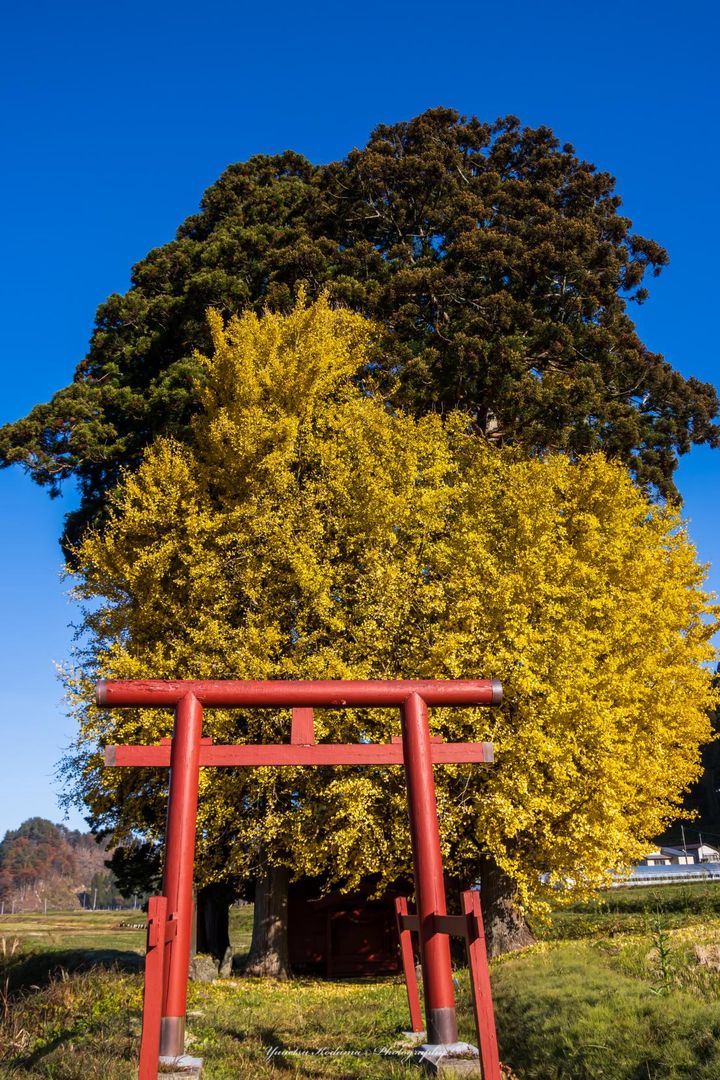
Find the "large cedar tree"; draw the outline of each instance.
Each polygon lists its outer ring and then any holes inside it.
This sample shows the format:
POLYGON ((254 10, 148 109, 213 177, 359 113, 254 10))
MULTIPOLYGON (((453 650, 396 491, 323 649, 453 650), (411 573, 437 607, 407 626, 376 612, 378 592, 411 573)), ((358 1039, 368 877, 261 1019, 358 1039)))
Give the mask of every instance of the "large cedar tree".
POLYGON ((199 364, 193 350, 209 348, 205 312, 209 305, 227 314, 250 308, 288 310, 299 283, 305 282, 311 297, 322 289, 350 308, 379 320, 392 332, 374 372, 393 399, 419 413, 458 408, 468 411, 478 432, 498 443, 518 444, 532 453, 550 449, 580 455, 599 448, 628 465, 642 484, 664 495, 674 494, 673 473, 678 457, 694 443, 719 444, 717 394, 711 385, 681 375, 641 343, 627 306, 645 299, 644 277, 658 273, 668 257, 657 243, 633 234, 610 175, 581 160, 546 127, 524 129, 513 116, 487 124, 438 107, 408 122, 376 128, 365 148, 352 151, 345 160, 317 167, 295 153, 257 157, 229 167, 203 197, 200 212, 187 219, 172 242, 150 252, 133 270, 131 288, 100 305, 88 355, 79 364, 72 384, 0 432, 0 463, 21 463, 55 495, 63 479, 74 475, 83 494, 80 509, 67 520, 66 539, 73 540, 100 511, 123 466, 137 464, 145 447, 159 434, 191 439, 190 419, 198 407, 199 364))

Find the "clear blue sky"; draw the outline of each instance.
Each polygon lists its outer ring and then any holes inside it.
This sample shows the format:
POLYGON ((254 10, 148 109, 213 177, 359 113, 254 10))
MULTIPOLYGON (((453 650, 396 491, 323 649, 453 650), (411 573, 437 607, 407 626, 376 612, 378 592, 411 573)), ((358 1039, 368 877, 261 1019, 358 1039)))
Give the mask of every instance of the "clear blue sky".
MULTIPOLYGON (((408 3, 242 5, 221 0, 107 4, 13 4, 5 16, 0 68, 3 92, 2 185, 4 259, 2 265, 3 374, 0 422, 14 420, 68 382, 86 349, 96 307, 111 291, 125 291, 131 265, 168 239, 226 165, 256 153, 295 149, 316 162, 332 160, 363 144, 374 125, 409 118, 429 107, 444 105, 487 119, 514 112, 528 125, 548 124, 584 156, 616 175, 624 206, 637 231, 667 246, 672 260, 637 317, 643 339, 683 373, 719 383, 714 256, 718 249, 718 87, 715 51, 720 23, 715 3, 568 3, 408 3)), ((72 493, 54 503, 16 469, 0 473, 3 525, 0 535, 0 835, 34 813, 60 820, 52 769, 73 733, 52 664, 69 656, 73 612, 65 598, 57 539, 72 493)), ((701 557, 712 564, 711 583, 720 587, 718 486, 720 454, 696 449, 680 466, 679 483, 701 557)))

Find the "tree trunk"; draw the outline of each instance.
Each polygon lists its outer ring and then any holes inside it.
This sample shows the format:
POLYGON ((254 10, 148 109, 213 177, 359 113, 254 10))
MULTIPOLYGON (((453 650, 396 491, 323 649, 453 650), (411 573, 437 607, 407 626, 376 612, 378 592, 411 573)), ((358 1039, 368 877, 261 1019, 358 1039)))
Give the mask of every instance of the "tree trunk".
POLYGON ((252 942, 244 974, 256 976, 268 976, 280 979, 290 978, 288 943, 288 897, 289 869, 282 867, 272 867, 267 875, 259 879, 256 884, 252 942))
POLYGON ((520 949, 535 942, 535 938, 521 913, 515 904, 516 888, 513 879, 504 872, 490 856, 483 858, 481 869, 481 899, 488 954, 492 957, 520 949))
POLYGON ((229 908, 234 899, 234 891, 231 887, 221 884, 213 884, 198 890, 196 907, 197 917, 196 949, 198 953, 212 955, 217 962, 221 974, 229 976, 232 965, 232 954, 229 935, 229 908))

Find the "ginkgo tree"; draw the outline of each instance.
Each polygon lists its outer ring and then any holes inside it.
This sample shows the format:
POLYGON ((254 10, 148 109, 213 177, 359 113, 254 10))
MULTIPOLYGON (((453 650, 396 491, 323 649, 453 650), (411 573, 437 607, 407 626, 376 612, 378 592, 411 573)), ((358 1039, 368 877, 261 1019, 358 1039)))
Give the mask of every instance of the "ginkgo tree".
MULTIPOLYGON (((204 383, 193 448, 159 438, 113 494, 108 519, 73 552, 76 592, 86 603, 83 663, 69 678, 80 720, 79 738, 66 763, 76 797, 89 805, 96 828, 111 829, 115 843, 162 838, 165 806, 164 776, 153 770, 104 770, 100 748, 110 742, 152 742, 171 733, 172 716, 163 711, 102 711, 90 703, 89 684, 96 678, 500 678, 506 694, 500 710, 434 710, 432 730, 452 740, 492 740, 497 756, 493 767, 445 766, 435 768, 445 868, 459 882, 482 880, 491 949, 496 952, 529 940, 522 915, 540 909, 550 889, 561 883, 569 895, 595 887, 636 858, 676 811, 683 791, 699 774, 699 746, 710 737, 713 608, 696 555, 676 508, 650 503, 620 465, 594 454, 577 463, 560 454, 532 460, 487 446, 460 413, 415 417, 390 407, 356 373, 371 372, 380 329, 357 314, 300 298, 291 314, 209 315, 214 351, 203 359, 204 383)), ((204 769, 201 779, 197 865, 198 885, 254 877, 262 883, 262 905, 280 912, 289 876, 316 875, 352 886, 370 872, 386 883, 408 873, 411 863, 402 768, 204 769)), ((208 711, 205 733, 222 742, 284 741, 289 736, 289 714, 208 711)), ((318 712, 317 738, 329 741, 385 741, 399 730, 399 719, 387 711, 318 712)), ((262 970, 282 971, 286 963, 280 946, 262 970)))

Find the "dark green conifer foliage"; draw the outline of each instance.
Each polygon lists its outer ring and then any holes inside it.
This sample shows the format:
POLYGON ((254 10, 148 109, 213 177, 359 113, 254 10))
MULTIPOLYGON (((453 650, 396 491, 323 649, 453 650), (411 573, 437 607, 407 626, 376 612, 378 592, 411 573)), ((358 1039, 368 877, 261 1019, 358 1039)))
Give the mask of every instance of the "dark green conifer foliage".
POLYGON ((122 466, 136 463, 144 447, 160 432, 188 439, 200 373, 192 350, 208 348, 204 311, 210 304, 228 314, 248 306, 287 308, 299 282, 306 282, 311 297, 324 286, 340 302, 381 320, 393 333, 376 369, 393 400, 418 411, 462 407, 481 435, 538 453, 547 447, 580 454, 599 448, 629 464, 640 482, 665 495, 674 494, 672 477, 678 456, 696 442, 718 446, 717 394, 711 385, 683 377, 639 340, 627 304, 645 300, 644 279, 668 262, 660 245, 633 234, 610 175, 581 160, 547 128, 526 129, 512 116, 488 125, 439 107, 405 123, 377 128, 364 148, 329 166, 315 166, 293 152, 231 165, 203 197, 201 209, 181 226, 174 241, 154 250, 133 269, 131 288, 100 305, 90 348, 71 385, 0 432, 0 462, 21 464, 54 495, 63 479, 74 475, 83 491, 81 509, 68 520, 66 539, 73 539, 99 511, 122 466))

